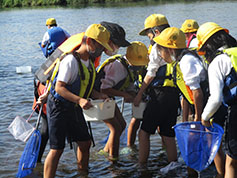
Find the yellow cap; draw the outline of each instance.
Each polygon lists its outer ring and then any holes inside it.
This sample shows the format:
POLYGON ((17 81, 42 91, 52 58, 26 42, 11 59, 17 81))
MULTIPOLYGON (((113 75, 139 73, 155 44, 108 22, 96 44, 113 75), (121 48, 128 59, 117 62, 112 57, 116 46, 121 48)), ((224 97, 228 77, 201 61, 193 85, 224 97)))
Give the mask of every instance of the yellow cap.
POLYGON ((150 29, 151 28, 159 26, 166 24, 168 24, 168 22, 165 16, 161 14, 153 14, 148 17, 146 19, 144 23, 144 29, 138 34, 144 36, 146 35, 146 30, 150 29))
POLYGON ((108 43, 110 38, 110 34, 108 30, 103 26, 100 24, 93 24, 89 26, 85 32, 85 34, 86 36, 95 40, 103 46, 110 51, 113 51, 109 44, 108 43))
POLYGON ((127 47, 126 56, 126 57, 129 62, 130 63, 135 66, 142 66, 147 65, 149 61, 148 54, 148 50, 146 46, 146 45, 141 42, 137 41, 133 41, 135 42, 132 42, 130 46, 127 47))
POLYGON ((169 27, 162 31, 161 34, 153 39, 155 42, 161 46, 163 46, 169 48, 181 49, 186 48, 186 40, 185 35, 179 28, 173 27, 169 27))
POLYGON ((217 24, 213 22, 207 22, 203 24, 199 27, 199 28, 197 32, 198 46, 197 50, 200 50, 205 43, 212 35, 221 30, 225 30, 228 34, 229 32, 228 30, 223 28, 217 24))
POLYGON ((46 20, 46 26, 51 25, 57 25, 55 18, 50 18, 46 20))
POLYGON ((191 19, 187 19, 187 21, 186 19, 182 25, 181 29, 184 33, 188 33, 195 32, 198 30, 199 26, 197 22, 195 20, 191 19))

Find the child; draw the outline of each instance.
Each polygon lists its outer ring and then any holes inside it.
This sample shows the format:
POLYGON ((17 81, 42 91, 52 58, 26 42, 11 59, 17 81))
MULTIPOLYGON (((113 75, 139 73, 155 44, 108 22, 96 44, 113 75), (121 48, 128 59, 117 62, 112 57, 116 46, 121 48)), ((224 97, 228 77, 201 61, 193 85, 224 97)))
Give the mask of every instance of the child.
MULTIPOLYGON (((97 89, 111 97, 116 96, 120 96, 125 98, 125 102, 132 102, 133 96, 128 92, 131 86, 133 86, 133 74, 129 69, 129 65, 142 66, 146 65, 148 62, 148 52, 146 47, 143 43, 139 42, 132 42, 128 48, 125 56, 119 55, 115 55, 108 59, 103 63, 99 69, 96 81, 96 85, 97 89)), ((109 138, 103 150, 109 153, 109 157, 113 159, 117 159, 119 150, 119 139, 121 134, 125 128, 126 124, 123 117, 118 117, 117 118, 115 114, 115 118, 106 120, 104 121, 109 128, 110 132, 109 138)))
MULTIPOLYGON (((143 80, 148 70, 148 74, 154 76, 156 75, 156 72, 160 66, 167 64, 157 56, 157 50, 156 45, 153 40, 154 37, 159 35, 165 28, 169 27, 168 21, 167 20, 165 16, 161 14, 152 14, 148 17, 147 17, 144 23, 144 29, 140 31, 139 35, 143 36, 147 36, 149 38, 150 42, 149 51, 148 49, 149 59, 150 59, 147 71, 146 70, 143 70, 141 74, 141 83, 139 87, 143 86, 142 85, 143 80)), ((136 138, 136 134, 138 129, 140 125, 141 119, 132 118, 129 125, 128 129, 127 144, 128 147, 132 147, 134 145, 136 138)))
MULTIPOLYGON (((182 31, 175 27, 170 27, 172 28, 168 28, 161 33, 160 36, 154 39, 158 45, 160 52, 161 57, 167 62, 172 64, 177 72, 173 72, 178 74, 179 65, 181 70, 179 75, 182 80, 183 77, 183 82, 185 82, 185 85, 180 85, 177 81, 177 85, 183 94, 187 98, 189 102, 192 101, 195 109, 195 121, 201 121, 201 114, 206 101, 209 94, 207 90, 208 90, 208 85, 206 77, 206 73, 203 66, 202 67, 202 62, 198 55, 194 51, 190 51, 186 49, 185 42, 185 36, 182 31), (186 89, 188 87, 190 92, 187 92, 186 89)), ((219 175, 224 175, 223 164, 223 160, 221 148, 220 148, 216 156, 214 161, 219 175)), ((215 117, 214 117, 216 122, 221 122, 221 119, 225 118, 225 110, 220 109, 215 117)), ((188 168, 189 174, 193 174, 196 173, 192 171, 188 168)), ((177 75, 174 74, 176 79, 178 80, 177 75)), ((185 110, 186 105, 184 105, 185 110)))
POLYGON ((237 114, 237 100, 236 85, 234 84, 237 80, 237 68, 236 64, 237 44, 236 39, 229 35, 228 30, 221 27, 217 24, 212 22, 208 22, 201 25, 197 33, 198 44, 198 51, 204 52, 207 60, 210 64, 208 70, 208 74, 210 91, 210 95, 207 103, 201 116, 202 118, 202 124, 206 126, 210 126, 210 119, 220 106, 223 101, 229 106, 229 113, 228 118, 226 124, 226 138, 225 140, 227 152, 226 154, 225 171, 225 178, 233 178, 237 176, 237 131, 236 133, 237 124, 236 120, 237 114))
MULTIPOLYGON (((100 24, 91 24, 86 31, 84 36, 81 36, 81 43, 78 49, 67 55, 64 58, 60 63, 59 68, 55 67, 55 72, 56 76, 53 81, 47 103, 47 114, 49 130, 50 150, 46 158, 44 166, 44 178, 55 177, 57 166, 65 145, 65 141, 66 137, 70 142, 75 141, 78 143, 77 157, 78 170, 88 170, 89 155, 89 151, 91 140, 85 120, 81 109, 89 109, 92 105, 87 98, 92 92, 92 95, 97 93, 92 91, 96 74, 94 66, 90 58, 95 58, 101 55, 105 48, 111 51, 112 50, 108 44, 110 35, 108 31, 100 24)), ((105 98, 108 96, 98 96, 97 97, 105 98)))
POLYGON ((153 39, 157 36, 159 36, 162 31, 169 27, 168 21, 164 15, 158 14, 153 14, 147 18, 145 22, 145 29, 139 33, 142 35, 147 35, 151 41, 153 45, 151 52, 149 56, 149 63, 147 68, 147 72, 140 89, 137 95, 134 100, 134 105, 137 107, 142 99, 142 96, 145 90, 149 90, 148 94, 151 98, 146 107, 143 115, 143 119, 141 127, 139 131, 139 163, 143 164, 146 163, 149 155, 150 147, 150 135, 155 133, 156 129, 161 136, 162 141, 162 145, 165 146, 168 158, 168 162, 173 165, 176 165, 177 157, 177 152, 174 132, 172 128, 176 123, 178 111, 179 103, 179 95, 178 91, 175 86, 173 80, 169 77, 171 73, 171 65, 167 65, 165 61, 158 55, 159 53, 157 46, 153 39))
POLYGON ((198 22, 192 19, 187 19, 187 21, 186 19, 182 25, 181 29, 185 35, 186 39, 186 42, 187 48, 192 48, 190 49, 194 48, 196 49, 198 45, 198 42, 196 37, 196 33, 199 27, 198 22))

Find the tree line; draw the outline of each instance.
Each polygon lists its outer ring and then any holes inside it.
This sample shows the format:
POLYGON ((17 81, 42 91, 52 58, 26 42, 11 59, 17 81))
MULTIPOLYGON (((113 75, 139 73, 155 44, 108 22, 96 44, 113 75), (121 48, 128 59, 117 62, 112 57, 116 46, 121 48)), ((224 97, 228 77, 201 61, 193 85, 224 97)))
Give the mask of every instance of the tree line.
POLYGON ((144 1, 148 1, 146 0, 0 0, 0 8, 5 8, 22 7, 26 7, 43 6, 71 6, 83 4, 87 4, 102 3, 119 2, 131 2, 144 1))

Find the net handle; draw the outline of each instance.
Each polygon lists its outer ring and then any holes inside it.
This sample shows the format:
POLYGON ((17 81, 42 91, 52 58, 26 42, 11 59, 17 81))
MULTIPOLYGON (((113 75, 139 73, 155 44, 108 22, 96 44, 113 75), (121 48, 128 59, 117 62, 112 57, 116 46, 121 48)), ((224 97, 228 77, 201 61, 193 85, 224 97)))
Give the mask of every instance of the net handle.
POLYGON ((36 105, 33 110, 32 112, 26 121, 26 122, 30 122, 29 121, 33 115, 33 114, 37 108, 39 106, 37 105, 36 105))

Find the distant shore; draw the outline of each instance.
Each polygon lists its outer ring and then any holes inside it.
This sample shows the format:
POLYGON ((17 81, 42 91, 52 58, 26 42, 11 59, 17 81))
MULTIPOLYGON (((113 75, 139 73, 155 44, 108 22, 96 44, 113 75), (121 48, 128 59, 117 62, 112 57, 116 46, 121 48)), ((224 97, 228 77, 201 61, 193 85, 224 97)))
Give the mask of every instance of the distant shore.
POLYGON ((124 3, 131 2, 147 2, 151 0, 2 0, 2 1, 0 0, 0 8, 8 8, 31 7, 44 7, 57 6, 68 7, 72 6, 91 5, 113 3, 121 3, 126 2, 124 3))
MULTIPOLYGON (((189 3, 197 1, 208 1, 206 0, 0 0, 0 9, 8 8, 35 7, 48 7, 53 6, 72 7, 77 7, 95 5, 111 5, 118 4, 137 3, 161 3, 174 2, 178 2, 189 3)), ((216 0, 214 1, 219 1, 217 0, 216 0)))

